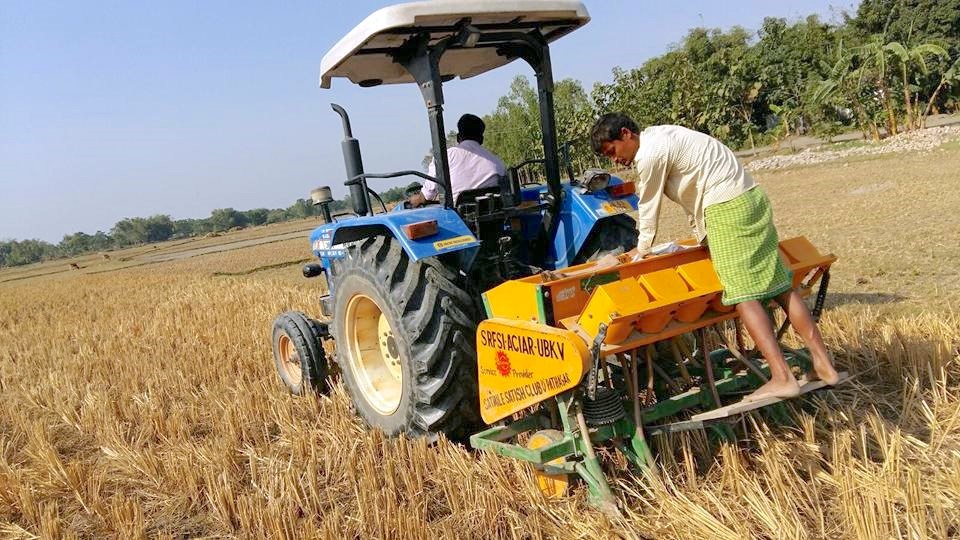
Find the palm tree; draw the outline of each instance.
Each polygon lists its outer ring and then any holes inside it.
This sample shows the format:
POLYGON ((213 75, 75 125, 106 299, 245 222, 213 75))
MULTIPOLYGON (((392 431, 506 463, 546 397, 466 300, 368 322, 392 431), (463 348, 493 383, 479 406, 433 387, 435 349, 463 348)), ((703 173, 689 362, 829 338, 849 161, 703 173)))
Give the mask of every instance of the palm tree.
POLYGON ((923 43, 908 49, 899 42, 891 42, 883 46, 884 50, 893 54, 900 62, 904 99, 904 106, 906 114, 906 124, 908 129, 916 129, 920 127, 920 119, 915 117, 912 103, 911 86, 908 80, 909 66, 914 63, 919 64, 921 74, 926 74, 928 70, 925 56, 948 57, 948 52, 938 45, 933 43, 923 43))

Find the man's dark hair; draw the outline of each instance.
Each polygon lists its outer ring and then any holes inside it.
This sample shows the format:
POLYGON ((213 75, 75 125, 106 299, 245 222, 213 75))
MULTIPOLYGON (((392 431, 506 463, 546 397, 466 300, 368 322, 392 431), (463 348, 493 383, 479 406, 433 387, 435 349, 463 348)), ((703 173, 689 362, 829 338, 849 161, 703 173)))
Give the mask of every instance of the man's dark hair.
POLYGON ((458 141, 467 140, 472 140, 482 144, 485 129, 485 125, 482 119, 475 115, 467 113, 461 116, 457 124, 458 132, 458 141))
POLYGON ((626 128, 635 133, 639 133, 639 129, 636 123, 628 116, 622 113, 608 113, 600 117, 591 130, 591 144, 593 151, 597 154, 601 154, 602 145, 607 142, 618 140, 621 138, 621 132, 622 128, 626 128))

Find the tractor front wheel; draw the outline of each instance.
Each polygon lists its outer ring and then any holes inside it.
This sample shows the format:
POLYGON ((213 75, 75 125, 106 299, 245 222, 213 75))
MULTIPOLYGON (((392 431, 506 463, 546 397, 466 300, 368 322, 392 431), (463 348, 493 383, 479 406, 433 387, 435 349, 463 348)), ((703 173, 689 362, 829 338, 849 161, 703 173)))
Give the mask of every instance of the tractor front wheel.
POLYGON ((474 301, 458 286, 459 275, 435 258, 412 262, 397 241, 387 236, 375 236, 349 247, 344 258, 336 260, 333 265, 334 295, 333 333, 342 377, 357 412, 371 427, 380 428, 388 435, 432 436, 441 432, 456 441, 467 437, 479 422, 474 339, 478 317, 474 301))
POLYGON ((309 318, 303 312, 291 311, 282 314, 274 320, 272 336, 274 362, 279 376, 287 388, 295 395, 303 395, 308 388, 318 392, 327 390, 328 363, 321 341, 320 323, 309 318))

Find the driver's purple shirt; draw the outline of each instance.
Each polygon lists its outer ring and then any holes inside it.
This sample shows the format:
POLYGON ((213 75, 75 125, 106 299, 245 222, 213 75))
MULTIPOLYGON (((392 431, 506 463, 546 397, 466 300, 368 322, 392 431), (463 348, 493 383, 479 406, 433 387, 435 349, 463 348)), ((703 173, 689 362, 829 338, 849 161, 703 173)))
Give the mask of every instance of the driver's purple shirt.
MULTIPOLYGON (((454 202, 459 194, 466 190, 496 186, 500 176, 506 176, 506 168, 504 163, 501 159, 474 140, 464 140, 455 147, 448 148, 447 152, 454 202)), ((442 189, 435 183, 430 181, 425 181, 421 193, 427 200, 437 200, 442 189)), ((434 164, 432 160, 427 170, 430 176, 436 176, 434 164)))

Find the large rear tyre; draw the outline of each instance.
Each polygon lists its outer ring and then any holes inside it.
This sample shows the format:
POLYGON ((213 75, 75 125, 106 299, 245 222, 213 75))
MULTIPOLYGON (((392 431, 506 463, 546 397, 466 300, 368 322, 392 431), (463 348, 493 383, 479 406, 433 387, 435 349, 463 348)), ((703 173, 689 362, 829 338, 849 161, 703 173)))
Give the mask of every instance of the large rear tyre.
POLYGON ((635 220, 626 215, 621 214, 604 219, 596 224, 571 265, 581 264, 596 260, 608 254, 618 255, 634 249, 637 245, 638 234, 635 220))
POLYGON ((320 323, 309 318, 304 313, 297 311, 290 311, 282 314, 274 320, 272 336, 274 362, 280 379, 294 395, 304 395, 309 388, 318 393, 327 391, 328 362, 321 341, 321 332, 320 323))
POLYGON ((342 378, 358 414, 372 427, 381 428, 387 435, 432 436, 441 432, 454 441, 465 439, 479 424, 476 372, 475 334, 478 315, 473 299, 460 287, 458 273, 445 267, 436 257, 412 263, 397 240, 387 236, 376 236, 348 248, 345 258, 333 262, 334 314, 332 326, 342 378))

